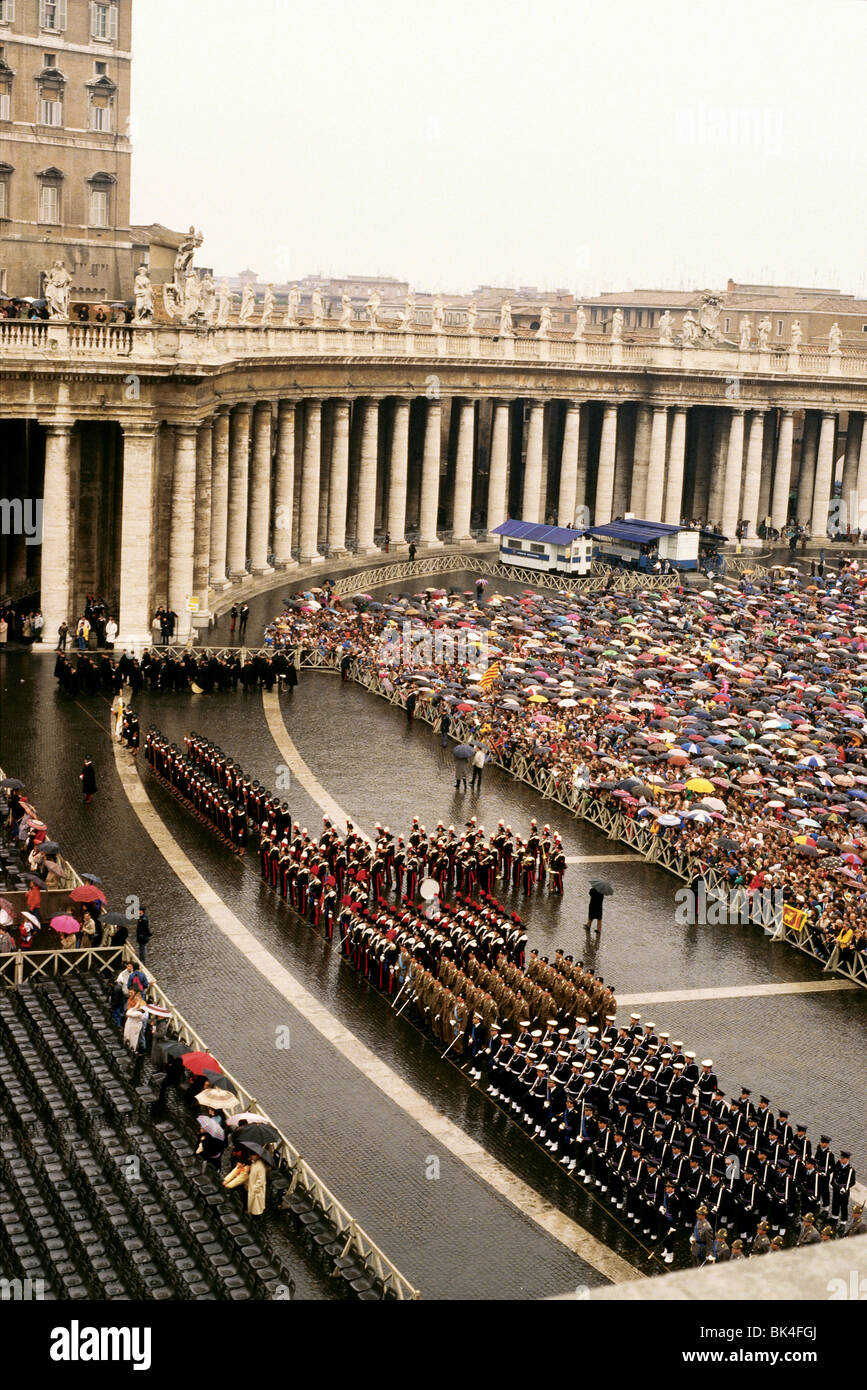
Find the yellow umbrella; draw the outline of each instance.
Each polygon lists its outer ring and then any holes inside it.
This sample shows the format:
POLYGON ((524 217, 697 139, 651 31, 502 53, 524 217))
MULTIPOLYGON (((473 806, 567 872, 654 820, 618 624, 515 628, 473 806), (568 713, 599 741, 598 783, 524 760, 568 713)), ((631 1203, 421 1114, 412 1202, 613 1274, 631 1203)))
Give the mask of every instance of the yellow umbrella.
POLYGON ((707 778, 697 777, 689 780, 685 785, 688 790, 702 794, 713 794, 715 790, 714 785, 707 778))
POLYGON ((528 702, 541 703, 548 703, 548 700, 543 696, 539 694, 534 694, 528 698, 528 702))

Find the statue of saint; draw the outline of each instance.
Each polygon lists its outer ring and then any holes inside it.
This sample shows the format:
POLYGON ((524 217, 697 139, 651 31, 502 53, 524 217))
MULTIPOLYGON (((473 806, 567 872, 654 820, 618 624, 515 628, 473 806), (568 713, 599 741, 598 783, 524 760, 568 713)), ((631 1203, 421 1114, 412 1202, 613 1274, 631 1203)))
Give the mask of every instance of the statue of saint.
POLYGON ((660 345, 673 345, 673 318, 671 312, 666 309, 661 316, 659 323, 659 330, 658 341, 660 345))
POLYGON ((176 254, 174 269, 174 280, 178 286, 184 284, 191 270, 195 252, 201 245, 203 241, 202 233, 191 226, 188 235, 181 244, 176 254))
POLYGON ((682 342, 684 346, 693 346, 698 338, 699 326, 696 318, 692 312, 688 310, 684 316, 682 323, 682 342))
POLYGON ((842 333, 837 322, 835 322, 829 331, 829 355, 840 355, 842 350, 842 333))
POLYGON ((50 320, 67 319, 69 315, 69 300, 71 277, 63 263, 60 259, 56 259, 46 275, 44 290, 44 296, 47 302, 48 313, 50 320))
POLYGON ((375 330, 378 325, 378 316, 381 303, 381 298, 377 291, 373 290, 367 302, 366 308, 369 322, 368 325, 371 331, 375 330))
POLYGON ((250 323, 253 317, 255 306, 255 293, 251 285, 248 281, 243 287, 241 300, 241 304, 238 317, 239 324, 246 325, 250 323))
POLYGON ((146 266, 142 264, 139 268, 134 283, 134 291, 135 305, 133 317, 133 322, 137 324, 152 323, 154 318, 154 290, 150 280, 146 266))
POLYGON ((273 284, 269 283, 266 287, 263 298, 263 305, 260 323, 261 328, 267 328, 271 323, 273 317, 275 306, 275 298, 273 288, 273 284))
POLYGON ((577 342, 583 341, 586 327, 587 315, 582 306, 578 305, 576 308, 576 324, 573 336, 573 340, 577 342))
POLYGON ((352 329, 353 319, 353 311, 351 298, 347 291, 343 291, 341 298, 341 312, 339 320, 339 324, 342 329, 347 330, 352 329))
POLYGON ((612 318, 612 328, 611 339, 612 343, 618 343, 622 342, 622 338, 624 319, 623 311, 619 308, 615 308, 612 318))
POLYGON ((214 325, 217 313, 217 290, 215 281, 211 272, 207 271, 202 278, 201 289, 202 311, 204 322, 208 325, 214 325))
POLYGON ((739 322, 739 346, 740 350, 745 351, 749 350, 751 346, 752 336, 752 328, 750 315, 743 315, 739 322))
POLYGON ((766 314, 760 321, 758 327, 758 346, 760 351, 767 352, 769 348, 772 329, 772 322, 766 314))
POLYGON ((499 336, 509 338, 513 337, 513 326, 511 305, 508 300, 501 305, 500 316, 500 323, 499 336))
POLYGON ((433 331, 438 334, 444 331, 445 309, 444 304, 440 296, 436 296, 432 308, 432 321, 433 331))
POLYGON ((194 324, 200 322, 203 317, 203 313, 201 293, 201 283, 198 274, 191 268, 185 279, 182 316, 182 321, 186 324, 194 324))
POLYGON ((539 327, 536 332, 536 337, 540 339, 548 339, 550 335, 552 323, 552 311, 549 304, 544 304, 541 309, 539 327))
POLYGON ((403 310, 400 315, 400 325, 403 332, 411 332, 415 323, 416 308, 414 294, 408 293, 405 298, 403 310))
POLYGON ((476 302, 471 300, 468 304, 466 310, 466 330, 468 335, 473 335, 476 333, 477 309, 476 302))
POLYGON ((311 310, 313 326, 317 327, 321 326, 324 317, 323 310, 323 299, 320 289, 313 289, 311 296, 311 310))
POLYGON ((802 329, 799 320, 793 320, 791 328, 791 349, 797 352, 802 342, 802 329))
POLYGON ((219 288, 217 295, 217 309, 216 322, 218 327, 224 327, 228 325, 232 303, 232 297, 228 282, 225 278, 219 288))
POLYGON ((300 302, 300 293, 298 287, 293 285, 289 288, 287 296, 287 302, 284 320, 284 326, 289 327, 296 327, 298 323, 298 313, 300 302))

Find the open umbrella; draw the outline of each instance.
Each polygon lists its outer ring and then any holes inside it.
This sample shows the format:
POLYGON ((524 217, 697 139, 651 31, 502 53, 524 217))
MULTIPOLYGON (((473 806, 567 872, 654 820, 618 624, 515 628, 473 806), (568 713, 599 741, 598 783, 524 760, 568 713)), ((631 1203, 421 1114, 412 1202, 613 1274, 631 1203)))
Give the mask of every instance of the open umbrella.
POLYGON ((107 898, 103 891, 93 885, 87 884, 71 889, 69 896, 73 901, 85 903, 100 900, 103 904, 107 903, 107 898))
POLYGON ((102 880, 98 877, 92 874, 87 873, 83 873, 79 876, 86 882, 100 886, 101 886, 102 880))
POLYGON ((262 1145, 280 1142, 280 1134, 273 1126, 259 1119, 255 1121, 250 1121, 243 1126, 242 1136, 238 1136, 242 1144, 252 1143, 262 1145))
POLYGON ((216 1118, 211 1116, 201 1116, 198 1117, 198 1123, 201 1129, 213 1137, 221 1140, 225 1138, 225 1130, 216 1118))
POLYGON ((222 1073, 218 1070, 214 1070, 206 1068, 201 1073, 204 1077, 212 1086, 221 1087, 236 1094, 236 1089, 233 1083, 222 1073))
POLYGON ((25 783, 16 778, 8 777, 6 778, 0 779, 0 787, 6 788, 12 790, 25 790, 25 783))
POLYGON ((603 896, 609 896, 613 895, 613 887, 607 880, 597 879, 591 879, 589 885, 591 889, 599 893, 603 896))
POLYGON ((47 887, 45 880, 33 873, 28 871, 24 871, 21 876, 25 879, 33 883, 41 889, 47 887))
POLYGON ((230 1111, 236 1109, 239 1104, 238 1097, 231 1092, 218 1088, 208 1087, 197 1094, 196 1099, 199 1104, 208 1108, 230 1111))
POLYGON ((50 924, 51 928, 60 934, 72 934, 79 933, 81 929, 80 923, 74 918, 68 915, 62 914, 51 919, 50 924))
POLYGON ((102 914, 101 919, 103 923, 111 925, 130 925, 130 920, 125 914, 118 911, 113 911, 102 914))
POLYGON ((252 1141, 248 1142, 244 1139, 239 1139, 239 1146, 245 1148, 256 1156, 270 1167, 274 1167, 274 1159, 273 1155, 259 1144, 252 1141))
POLYGON ((195 1075, 203 1076, 206 1069, 211 1069, 220 1073, 219 1062, 209 1052, 187 1050, 182 1055, 182 1059, 187 1069, 195 1075))

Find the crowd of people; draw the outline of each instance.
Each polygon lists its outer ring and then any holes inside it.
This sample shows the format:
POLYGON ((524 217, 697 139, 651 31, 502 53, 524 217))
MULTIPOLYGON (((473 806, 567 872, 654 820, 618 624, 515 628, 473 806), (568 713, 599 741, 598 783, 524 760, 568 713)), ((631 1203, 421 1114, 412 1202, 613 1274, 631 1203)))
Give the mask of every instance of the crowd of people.
POLYGON ((26 646, 43 641, 44 617, 40 609, 20 611, 12 604, 0 605, 0 651, 4 648, 10 640, 21 640, 26 646))
POLYGON ((505 767, 529 766, 547 774, 556 794, 571 795, 578 808, 595 798, 621 812, 627 833, 643 828, 680 852, 688 878, 715 874, 731 888, 778 893, 802 916, 805 937, 819 956, 864 967, 866 946, 864 855, 867 850, 867 757, 864 697, 867 690, 867 580, 854 562, 809 578, 778 568, 765 580, 664 593, 495 595, 487 599, 435 589, 378 601, 363 593, 342 601, 323 589, 294 596, 265 634, 277 652, 316 653, 393 698, 412 699, 415 714, 447 721, 452 735, 483 746, 505 767), (484 642, 484 662, 461 656, 469 628, 484 642))

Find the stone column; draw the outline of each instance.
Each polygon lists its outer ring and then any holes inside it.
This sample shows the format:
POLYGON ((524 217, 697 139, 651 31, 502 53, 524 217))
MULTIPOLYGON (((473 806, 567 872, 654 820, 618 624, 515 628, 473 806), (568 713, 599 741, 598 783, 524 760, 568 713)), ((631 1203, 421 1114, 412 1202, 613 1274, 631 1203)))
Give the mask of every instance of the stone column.
POLYGON ((213 420, 212 441, 210 568, 209 587, 219 592, 229 586, 226 575, 229 474, 229 417, 228 408, 222 406, 213 420))
POLYGON ((441 405, 438 400, 430 399, 427 403, 423 449, 420 500, 420 525, 419 548, 441 548, 442 543, 437 536, 437 525, 440 473, 441 434, 442 430, 441 405))
POLYGON ((542 458, 544 415, 544 404, 540 402, 532 402, 530 409, 522 499, 522 520, 526 522, 537 523, 541 520, 541 503, 540 496, 542 477, 542 458))
POLYGON ((292 553, 294 473, 295 463, 295 401, 280 401, 278 407, 275 470, 273 544, 276 569, 285 569, 295 566, 292 553))
POLYGON ((725 477, 725 462, 727 455, 730 422, 728 411, 723 408, 715 408, 713 417, 712 469, 707 521, 710 526, 721 524, 725 477))
POLYGON ((856 490, 858 499, 857 506, 857 514, 849 520, 854 532, 856 527, 863 531, 867 531, 867 420, 862 416, 862 425, 856 490))
POLYGON ((822 412, 814 489, 811 524, 811 536, 826 540, 828 533, 830 502, 834 469, 834 452, 836 428, 836 412, 822 412))
POLYGON ((271 574, 272 568, 268 563, 269 524, 271 503, 271 453, 272 407, 269 401, 258 401, 253 412, 252 445, 249 497, 249 553, 252 575, 271 574))
POLYGON ((598 526, 606 524, 611 521, 617 434, 617 405, 607 404, 603 408, 603 417, 600 441, 594 514, 594 524, 598 526))
POLYGON ((690 514, 706 522, 708 518, 712 471, 713 445, 713 418, 707 409, 700 411, 698 423, 698 434, 696 444, 696 468, 690 514))
POLYGON ((304 432, 300 508, 300 561, 302 565, 319 562, 323 559, 318 550, 319 495, 320 478, 322 401, 318 399, 308 399, 305 403, 304 432))
POLYGON ((758 507, 763 451, 764 413, 760 411, 752 411, 750 417, 747 446, 742 518, 747 524, 747 539, 753 540, 757 539, 758 507))
POLYGON ((772 527, 782 532, 787 520, 791 479, 794 420, 794 410, 784 408, 781 412, 771 508, 771 517, 772 527))
POLYGON ((581 407, 579 402, 569 401, 566 408, 561 454, 561 461, 558 506, 558 524, 563 527, 573 527, 575 523, 577 500, 578 460, 581 425, 581 407))
POLYGON ((406 549, 406 520, 409 432, 410 400, 398 397, 395 401, 392 427, 387 502, 387 518, 386 529, 390 537, 389 553, 403 554, 406 549))
POLYGON ((328 556, 346 555, 346 525, 348 490, 350 427, 350 402, 346 400, 335 400, 334 407, 331 468, 327 533, 328 556))
POLYGON ((667 524, 679 525, 681 521, 686 433, 686 408, 677 407, 673 409, 663 521, 667 524))
POLYGON ((764 421, 760 487, 759 488, 757 521, 759 525, 768 519, 771 508, 771 497, 774 459, 776 450, 776 428, 777 422, 776 411, 772 410, 766 413, 764 421))
POLYGON ((40 601, 43 614, 46 640, 56 644, 58 627, 65 619, 72 634, 79 615, 69 609, 72 598, 70 586, 72 521, 70 475, 70 443, 72 424, 50 424, 46 427, 42 522, 40 601))
POLYGON ((841 487, 841 498, 844 505, 840 518, 840 529, 845 532, 847 525, 855 531, 860 508, 858 490, 858 467, 863 428, 864 417, 861 413, 850 410, 848 414, 846 442, 841 487))
POLYGON ((246 560, 249 453, 251 408, 249 404, 243 403, 234 408, 231 415, 228 520, 227 562, 231 579, 235 584, 247 579, 246 560))
POLYGON ((652 420, 644 514, 644 519, 655 522, 662 521, 667 441, 667 407, 654 407, 652 420))
POLYGON ((632 482, 630 491, 629 510, 638 518, 646 518, 646 509, 652 426, 652 410, 647 404, 639 404, 637 408, 635 438, 633 452, 632 482))
POLYGON ((613 517, 622 517, 629 509, 629 502, 634 449, 634 435, 636 424, 635 413, 631 403, 624 403, 618 410, 614 481, 611 511, 613 517))
POLYGON ((739 519, 738 512, 740 498, 743 460, 744 426, 745 410, 738 408, 731 411, 723 495, 722 532, 730 540, 734 540, 739 519))
MULTIPOLYGON (((490 535, 494 526, 500 525, 506 519, 507 507, 507 492, 509 429, 509 404, 504 401, 498 400, 493 402, 493 417, 486 520, 487 533, 490 535)), ((561 497, 562 495, 562 475, 561 477, 561 497)))
POLYGON ((379 398, 371 397, 364 402, 358 490, 357 553, 364 556, 373 553, 379 549, 374 542, 374 532, 378 450, 378 414, 379 398))
POLYGON ((810 525, 815 477, 818 445, 819 423, 818 414, 809 410, 805 415, 801 444, 800 459, 800 469, 798 478, 796 519, 800 525, 810 525))
POLYGON ((186 640, 189 634, 192 616, 187 607, 187 600, 193 593, 195 501, 197 430, 194 425, 176 424, 174 432, 175 443, 169 544, 168 587, 169 606, 178 614, 177 634, 178 640, 186 640))
POLYGON ((198 427, 196 444, 195 519, 193 586, 192 592, 199 599, 199 607, 193 618, 193 626, 207 626, 210 614, 208 601, 212 505, 213 420, 207 420, 198 427))
POLYGON ((471 540, 470 531, 474 451, 475 406, 473 401, 463 400, 458 403, 459 416, 456 455, 453 519, 453 543, 462 543, 471 540))
POLYGON ((123 429, 123 482, 121 532, 119 613, 115 616, 119 627, 115 650, 148 644, 152 641, 151 620, 151 522, 156 470, 156 451, 157 429, 156 425, 132 425, 123 429))

